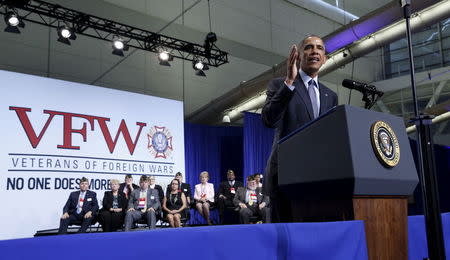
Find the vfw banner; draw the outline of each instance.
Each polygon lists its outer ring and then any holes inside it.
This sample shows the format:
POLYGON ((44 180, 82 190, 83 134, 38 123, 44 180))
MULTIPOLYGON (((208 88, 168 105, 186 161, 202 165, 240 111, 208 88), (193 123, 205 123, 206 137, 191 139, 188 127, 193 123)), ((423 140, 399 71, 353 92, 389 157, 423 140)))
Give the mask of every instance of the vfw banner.
POLYGON ((109 180, 114 178, 123 181, 125 174, 133 174, 136 185, 141 175, 154 175, 158 184, 166 186, 178 171, 184 172, 184 135, 183 106, 182 102, 121 91, 10 72, 0 71, 1 92, 0 97, 0 116, 1 120, 0 135, 0 195, 2 208, 0 216, 0 239, 30 237, 38 230, 57 228, 64 204, 71 192, 79 189, 79 179, 84 176, 90 179, 90 189, 96 192, 100 206, 105 191, 110 189, 109 180))

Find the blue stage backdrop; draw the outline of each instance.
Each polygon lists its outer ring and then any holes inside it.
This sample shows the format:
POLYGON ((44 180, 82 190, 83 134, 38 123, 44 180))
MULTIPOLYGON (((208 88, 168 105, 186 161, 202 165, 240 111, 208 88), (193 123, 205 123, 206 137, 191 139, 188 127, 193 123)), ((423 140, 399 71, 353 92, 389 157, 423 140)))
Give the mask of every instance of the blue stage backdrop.
POLYGON ((248 176, 255 173, 264 173, 265 166, 268 158, 269 158, 273 141, 274 131, 273 129, 267 128, 262 123, 261 115, 256 113, 245 112, 244 115, 244 179, 248 176))

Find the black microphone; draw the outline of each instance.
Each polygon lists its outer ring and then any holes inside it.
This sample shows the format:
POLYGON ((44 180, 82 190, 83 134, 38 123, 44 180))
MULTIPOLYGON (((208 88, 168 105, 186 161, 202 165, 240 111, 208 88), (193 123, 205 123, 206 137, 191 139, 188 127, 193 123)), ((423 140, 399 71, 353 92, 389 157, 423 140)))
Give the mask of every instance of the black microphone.
POLYGON ((366 84, 361 82, 359 82, 352 80, 348 79, 344 79, 342 82, 342 86, 343 86, 350 89, 354 89, 363 93, 376 94, 380 97, 385 93, 377 90, 375 86, 366 84))

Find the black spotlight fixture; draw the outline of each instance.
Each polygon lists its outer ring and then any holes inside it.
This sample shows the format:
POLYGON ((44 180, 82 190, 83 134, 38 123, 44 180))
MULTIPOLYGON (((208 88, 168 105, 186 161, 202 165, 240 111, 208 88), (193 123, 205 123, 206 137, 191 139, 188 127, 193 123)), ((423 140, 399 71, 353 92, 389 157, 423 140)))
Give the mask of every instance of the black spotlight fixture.
POLYGON ((6 32, 15 33, 19 34, 20 32, 21 31, 17 28, 19 27, 24 29, 25 25, 18 15, 14 12, 10 12, 12 11, 5 13, 4 19, 7 26, 4 30, 6 32))
POLYGON ((213 32, 209 32, 206 37, 204 41, 205 54, 206 58, 208 58, 208 60, 211 56, 211 49, 213 48, 214 44, 217 40, 217 37, 215 33, 213 32))
POLYGON ((66 26, 60 26, 57 31, 58 36, 58 40, 57 41, 68 45, 72 45, 71 44, 69 40, 76 40, 76 36, 72 29, 66 26))
POLYGON ((206 73, 205 75, 204 71, 209 69, 208 65, 199 60, 194 60, 193 63, 193 67, 196 72, 195 74, 198 76, 206 77, 206 73))
POLYGON ((171 66, 169 62, 169 61, 173 61, 173 56, 168 52, 164 50, 160 51, 159 50, 158 56, 159 64, 163 66, 171 66))
POLYGON ((115 36, 113 39, 112 46, 113 49, 112 54, 117 55, 123 57, 124 55, 124 51, 128 51, 129 48, 123 40, 119 37, 115 36))

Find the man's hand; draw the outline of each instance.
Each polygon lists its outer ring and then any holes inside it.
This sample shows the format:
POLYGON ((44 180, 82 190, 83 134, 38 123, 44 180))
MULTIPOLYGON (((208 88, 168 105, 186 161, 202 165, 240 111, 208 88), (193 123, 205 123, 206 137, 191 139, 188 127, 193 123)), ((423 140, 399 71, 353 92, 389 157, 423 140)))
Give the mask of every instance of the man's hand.
POLYGON ((297 46, 295 44, 293 45, 292 45, 289 56, 287 60, 287 75, 285 81, 286 84, 290 86, 292 86, 294 81, 297 76, 298 72, 297 64, 299 57, 297 46))
POLYGON ((247 208, 247 206, 243 203, 239 203, 239 206, 242 208, 247 208))
POLYGON ((70 216, 69 215, 67 212, 65 213, 61 216, 61 219, 66 219, 70 216))
POLYGON ((85 220, 87 218, 91 218, 92 217, 92 213, 93 212, 89 211, 84 215, 85 220))
POLYGON ((219 198, 223 198, 223 199, 227 200, 226 195, 225 197, 222 193, 221 195, 220 193, 219 198))
POLYGON ((266 205, 265 201, 264 203, 263 201, 260 205, 259 203, 259 209, 261 209, 265 207, 266 205))
POLYGON ((128 211, 135 211, 135 209, 133 208, 129 208, 128 211))
POLYGON ((155 212, 155 209, 151 207, 147 210, 147 212, 151 211, 155 212))

